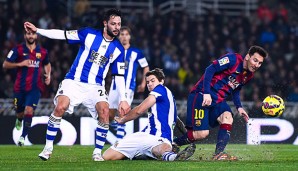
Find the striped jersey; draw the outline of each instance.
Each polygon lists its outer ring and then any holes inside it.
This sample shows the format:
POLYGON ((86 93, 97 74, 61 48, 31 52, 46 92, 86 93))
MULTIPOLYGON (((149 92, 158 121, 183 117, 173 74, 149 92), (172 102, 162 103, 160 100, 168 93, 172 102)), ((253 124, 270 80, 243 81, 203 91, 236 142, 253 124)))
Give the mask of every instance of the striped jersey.
POLYGON ((27 92, 37 88, 41 91, 43 91, 45 87, 42 80, 43 76, 43 66, 49 64, 49 59, 47 50, 38 45, 37 45, 35 49, 31 51, 30 50, 26 45, 25 43, 22 43, 13 48, 8 54, 6 60, 9 62, 14 62, 18 63, 23 61, 29 59, 34 61, 32 65, 29 67, 17 67, 17 73, 15 82, 14 87, 14 92, 23 92, 23 91, 27 92))
POLYGON ((110 68, 111 68, 111 75, 124 75, 125 64, 124 63, 124 49, 119 40, 115 37, 112 41, 106 40, 103 36, 103 30, 98 30, 91 28, 82 28, 81 30, 75 30, 65 31, 65 36, 69 44, 79 44, 80 46, 78 53, 69 71, 64 78, 73 80, 90 84, 96 84, 104 86, 105 84, 105 78, 110 68))
POLYGON ((157 85, 150 93, 150 94, 155 96, 156 100, 156 102, 150 109, 148 113, 148 117, 149 121, 148 125, 142 130, 142 132, 146 132, 152 135, 153 135, 165 138, 172 142, 173 138, 173 131, 176 121, 177 116, 176 103, 173 95, 171 91, 166 87, 162 85, 157 85))
MULTIPOLYGON (((126 50, 125 51, 125 76, 124 74, 125 80, 126 90, 130 89, 134 91, 136 87, 136 78, 139 65, 142 69, 143 68, 148 66, 148 63, 145 57, 140 49, 134 47, 130 47, 126 50)), ((113 88, 115 91, 116 87, 115 82, 114 81, 113 88)))
MULTIPOLYGON (((229 53, 212 62, 212 63, 209 67, 213 65, 216 71, 212 79, 210 84, 211 88, 210 89, 210 93, 212 98, 212 102, 219 103, 223 101, 231 94, 235 91, 241 89, 243 85, 244 85, 250 80, 253 78, 253 73, 244 69, 243 67, 243 63, 244 57, 243 58, 240 54, 234 53, 229 53)), ((192 89, 191 91, 199 92, 204 93, 204 88, 203 84, 205 75, 205 73, 192 89)))

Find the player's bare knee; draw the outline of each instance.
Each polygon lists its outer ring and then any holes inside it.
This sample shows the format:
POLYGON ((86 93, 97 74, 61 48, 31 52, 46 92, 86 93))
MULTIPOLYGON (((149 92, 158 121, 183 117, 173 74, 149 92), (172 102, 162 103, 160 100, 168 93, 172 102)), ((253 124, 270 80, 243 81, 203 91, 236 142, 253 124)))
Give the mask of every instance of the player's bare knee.
POLYGON ((33 115, 34 110, 33 107, 29 106, 26 106, 25 109, 24 113, 27 115, 33 115))
POLYGON ((206 138, 209 134, 209 130, 204 130, 200 131, 195 131, 194 130, 193 135, 195 139, 196 140, 201 140, 206 138))
POLYGON ((66 111, 68 107, 63 105, 59 105, 59 104, 55 107, 54 111, 54 115, 58 117, 62 117, 65 112, 66 111))
POLYGON ((225 112, 218 117, 218 122, 221 124, 225 123, 226 124, 232 124, 233 123, 233 119, 232 114, 231 112, 226 112, 228 111, 225 112))
POLYGON ((157 146, 152 149, 152 153, 157 157, 163 156, 161 155, 167 151, 171 151, 172 149, 170 145, 166 143, 163 143, 157 146))

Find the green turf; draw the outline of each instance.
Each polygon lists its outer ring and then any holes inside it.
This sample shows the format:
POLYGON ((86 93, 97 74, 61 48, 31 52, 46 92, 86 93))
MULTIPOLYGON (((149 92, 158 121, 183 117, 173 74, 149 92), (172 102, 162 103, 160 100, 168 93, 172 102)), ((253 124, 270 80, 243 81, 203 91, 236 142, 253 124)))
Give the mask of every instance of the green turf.
POLYGON ((164 171, 169 170, 173 171, 174 170, 184 171, 188 170, 205 171, 212 171, 216 170, 231 171, 246 170, 283 171, 287 170, 298 171, 298 146, 290 145, 261 145, 257 146, 229 144, 226 151, 231 154, 238 156, 241 160, 231 162, 227 161, 225 162, 211 161, 210 159, 214 150, 214 145, 197 144, 197 149, 193 157, 186 161, 165 162, 161 161, 128 161, 130 160, 116 161, 92 162, 91 155, 93 150, 93 146, 82 146, 78 145, 72 146, 54 146, 54 152, 50 160, 46 161, 41 161, 38 156, 44 146, 38 145, 20 147, 9 145, 0 145, 0 170, 85 170, 105 170, 109 171, 116 170, 133 170, 137 171, 146 170, 162 170, 164 171))

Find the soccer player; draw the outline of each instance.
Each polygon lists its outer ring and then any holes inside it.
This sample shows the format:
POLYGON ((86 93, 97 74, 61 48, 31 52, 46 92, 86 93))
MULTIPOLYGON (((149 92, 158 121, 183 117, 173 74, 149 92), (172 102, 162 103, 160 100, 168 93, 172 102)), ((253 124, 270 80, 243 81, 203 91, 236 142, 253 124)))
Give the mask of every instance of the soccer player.
POLYGON ((44 84, 49 85, 51 76, 51 65, 49 59, 47 50, 43 48, 37 44, 37 33, 30 31, 24 31, 24 38, 25 42, 14 47, 8 54, 6 59, 3 64, 3 68, 8 69, 17 68, 17 74, 14 86, 14 107, 16 111, 17 117, 15 127, 19 131, 22 127, 22 121, 24 121, 22 132, 17 144, 19 146, 23 146, 26 137, 31 126, 32 120, 33 115, 38 103, 41 93, 44 89, 44 84), (43 74, 42 68, 44 68, 44 82, 43 84, 42 78, 43 80, 42 72, 43 74))
POLYGON ((148 117, 148 123, 144 130, 128 135, 121 140, 120 140, 104 152, 103 157, 106 160, 120 160, 126 158, 132 159, 137 156, 144 155, 148 156, 155 159, 161 159, 165 161, 170 161, 184 159, 185 150, 177 154, 171 151, 172 147, 171 143, 173 138, 173 131, 175 124, 177 116, 176 104, 172 92, 168 88, 163 85, 164 83, 165 76, 161 69, 157 68, 146 73, 146 79, 147 87, 150 92, 147 98, 139 105, 133 109, 127 114, 122 117, 115 117, 116 121, 121 124, 137 118, 143 114, 149 108, 148 117))
MULTIPOLYGON (((119 40, 124 47, 125 51, 125 73, 124 75, 126 87, 126 96, 129 104, 130 106, 132 102, 134 97, 134 93, 136 86, 136 78, 139 65, 143 70, 143 76, 145 77, 145 74, 149 71, 149 67, 146 59, 140 49, 131 46, 130 42, 131 38, 131 31, 130 27, 122 26, 120 30, 119 40)), ((117 111, 117 107, 119 103, 119 97, 118 92, 116 89, 115 81, 113 78, 110 88, 109 94, 110 120, 112 121, 114 118, 117 111)), ((122 139, 125 134, 125 124, 120 124, 116 123, 117 129, 117 140, 122 139)), ((137 88, 137 92, 144 92, 146 84, 145 78, 143 78, 141 83, 137 88)))
POLYGON ((231 110, 226 101, 226 98, 230 95, 232 95, 233 101, 240 115, 242 115, 246 122, 248 121, 249 117, 246 111, 242 108, 240 97, 240 89, 253 78, 255 72, 260 68, 268 54, 262 47, 252 45, 245 56, 235 53, 226 54, 218 59, 213 61, 212 64, 207 67, 204 74, 192 89, 188 97, 187 106, 187 118, 186 123, 187 133, 173 141, 179 146, 191 143, 192 142, 206 138, 208 136, 210 127, 215 127, 219 125, 219 128, 216 147, 213 160, 238 160, 235 156, 228 155, 224 150, 230 138, 230 133, 232 129, 233 119, 233 115, 231 110))
POLYGON ((82 104, 87 107, 91 115, 94 119, 98 119, 98 123, 95 138, 95 148, 92 157, 94 161, 102 161, 101 151, 104 145, 109 127, 109 107, 107 94, 105 88, 105 78, 110 68, 112 74, 115 78, 116 85, 119 92, 120 99, 119 108, 118 108, 120 116, 128 112, 131 109, 126 100, 125 94, 124 69, 124 48, 116 37, 119 34, 121 25, 121 12, 117 9, 111 9, 105 12, 103 21, 104 27, 102 30, 97 30, 89 27, 76 30, 65 31, 61 30, 57 30, 39 29, 29 22, 25 22, 24 26, 27 30, 31 30, 49 38, 56 39, 67 40, 68 43, 81 45, 80 46, 78 53, 69 71, 66 75, 60 86, 54 99, 55 108, 49 119, 46 136, 46 144, 43 150, 38 156, 43 160, 48 160, 53 150, 53 142, 60 127, 60 123, 63 115, 65 112, 72 113, 75 106, 82 104))

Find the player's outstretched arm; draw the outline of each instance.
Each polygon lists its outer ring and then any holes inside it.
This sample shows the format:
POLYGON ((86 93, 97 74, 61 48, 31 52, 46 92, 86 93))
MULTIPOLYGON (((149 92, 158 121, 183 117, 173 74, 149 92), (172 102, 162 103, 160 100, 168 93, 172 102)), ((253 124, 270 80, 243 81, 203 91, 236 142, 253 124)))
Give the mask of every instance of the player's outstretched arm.
POLYGON ((66 40, 65 33, 65 31, 64 30, 54 29, 42 29, 38 28, 33 24, 29 22, 25 22, 24 25, 24 27, 27 32, 30 31, 35 32, 41 35, 49 38, 52 39, 66 40))
POLYGON ((115 117, 115 119, 118 123, 122 124, 135 119, 142 115, 143 113, 156 103, 156 99, 154 95, 149 95, 142 103, 134 108, 125 115, 122 117, 115 117))
POLYGON ((4 61, 3 66, 3 68, 8 69, 20 67, 28 67, 32 66, 30 67, 34 66, 34 61, 29 59, 16 63, 11 62, 7 61, 4 61))

